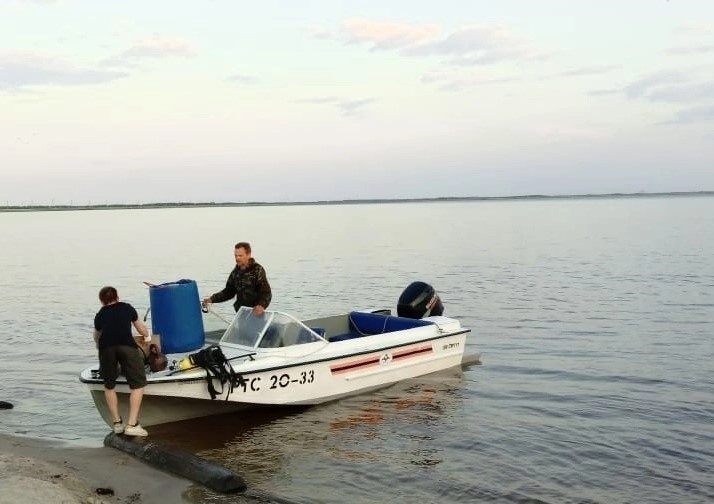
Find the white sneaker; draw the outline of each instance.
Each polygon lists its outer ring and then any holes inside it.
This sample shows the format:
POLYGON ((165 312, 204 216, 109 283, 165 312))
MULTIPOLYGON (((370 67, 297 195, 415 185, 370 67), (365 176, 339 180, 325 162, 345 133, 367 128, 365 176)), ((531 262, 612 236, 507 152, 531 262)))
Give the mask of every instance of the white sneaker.
POLYGON ((131 436, 135 436, 144 437, 148 435, 148 432, 138 423, 133 426, 129 424, 126 425, 123 432, 126 435, 131 436))
POLYGON ((116 422, 114 422, 112 427, 115 434, 122 434, 125 430, 122 419, 120 417, 120 421, 116 422))

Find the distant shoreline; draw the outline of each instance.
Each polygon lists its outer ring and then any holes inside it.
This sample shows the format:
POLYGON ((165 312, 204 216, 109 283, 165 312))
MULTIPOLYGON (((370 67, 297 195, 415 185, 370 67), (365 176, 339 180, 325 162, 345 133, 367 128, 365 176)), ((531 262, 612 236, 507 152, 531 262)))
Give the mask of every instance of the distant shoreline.
POLYGON ((0 212, 37 211, 65 211, 90 210, 135 209, 188 208, 233 207, 268 206, 297 206, 340 205, 409 203, 450 202, 479 201, 574 199, 640 198, 670 196, 714 196, 714 191, 686 191, 688 192, 624 193, 552 195, 545 195, 485 196, 405 198, 388 199, 384 198, 365 199, 321 200, 291 202, 287 201, 267 202, 256 201, 246 202, 164 202, 125 204, 126 203, 106 204, 66 205, 10 205, 0 206, 0 212))

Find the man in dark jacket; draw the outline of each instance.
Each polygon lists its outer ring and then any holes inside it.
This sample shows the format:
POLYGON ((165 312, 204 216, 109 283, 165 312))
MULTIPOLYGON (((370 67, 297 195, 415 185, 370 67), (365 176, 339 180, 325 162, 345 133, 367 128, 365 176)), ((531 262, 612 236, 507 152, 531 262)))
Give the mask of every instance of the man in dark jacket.
POLYGON ((235 245, 234 253, 236 266, 230 274, 224 289, 202 300, 205 305, 223 302, 236 297, 233 307, 237 311, 242 306, 252 307, 255 315, 262 315, 270 303, 272 296, 271 288, 267 279, 265 269, 251 257, 251 245, 246 242, 240 242, 235 245))

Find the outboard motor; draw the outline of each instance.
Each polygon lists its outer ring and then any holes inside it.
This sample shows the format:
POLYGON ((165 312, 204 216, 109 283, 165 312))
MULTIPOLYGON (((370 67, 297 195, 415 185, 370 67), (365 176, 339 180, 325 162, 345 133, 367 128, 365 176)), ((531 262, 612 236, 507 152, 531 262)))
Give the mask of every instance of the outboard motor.
POLYGON ((418 319, 429 316, 443 315, 443 306, 438 295, 432 286, 421 281, 417 281, 410 284, 402 293, 399 298, 397 306, 397 312, 398 316, 407 318, 418 319))

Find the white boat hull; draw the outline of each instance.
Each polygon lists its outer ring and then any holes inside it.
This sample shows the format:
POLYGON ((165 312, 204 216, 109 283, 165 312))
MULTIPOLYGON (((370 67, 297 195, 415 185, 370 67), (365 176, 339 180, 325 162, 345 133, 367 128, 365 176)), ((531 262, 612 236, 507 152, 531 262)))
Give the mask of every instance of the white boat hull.
MULTIPOLYGON (((234 402, 216 401, 178 397, 151 395, 147 395, 142 402, 140 420, 141 424, 145 426, 156 425, 234 412, 246 409, 249 405, 234 402)), ((90 389, 92 398, 101 417, 111 427, 113 420, 105 402, 103 387, 90 389)), ((129 393, 118 391, 119 410, 124 412, 124 418, 128 417, 129 403, 129 393)))

